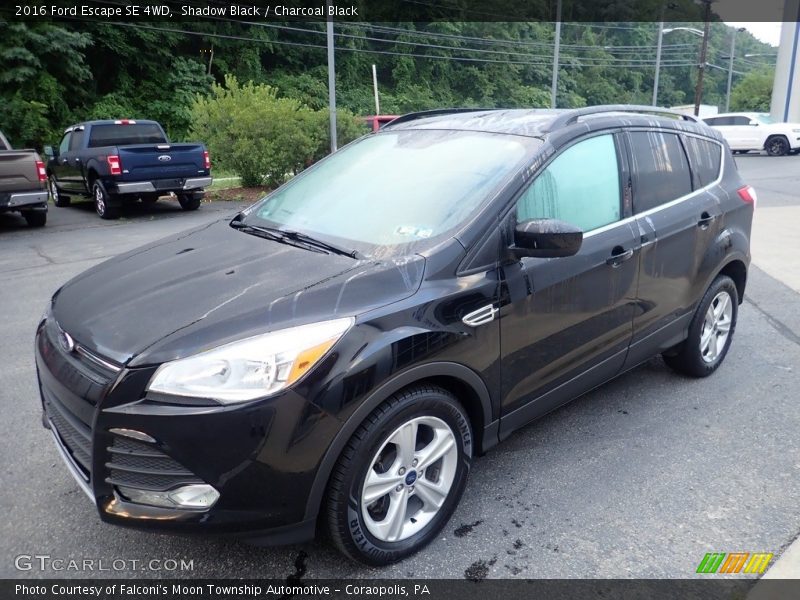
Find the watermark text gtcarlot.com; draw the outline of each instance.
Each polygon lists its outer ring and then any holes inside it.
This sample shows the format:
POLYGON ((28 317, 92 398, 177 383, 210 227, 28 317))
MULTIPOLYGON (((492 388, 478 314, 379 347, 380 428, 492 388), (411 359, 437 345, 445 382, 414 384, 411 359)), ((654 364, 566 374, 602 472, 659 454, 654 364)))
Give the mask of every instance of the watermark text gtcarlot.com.
POLYGON ((194 560, 165 558, 143 559, 111 558, 66 558, 42 554, 20 554, 14 558, 15 568, 19 571, 62 572, 66 571, 77 572, 153 571, 173 572, 194 570, 194 560))

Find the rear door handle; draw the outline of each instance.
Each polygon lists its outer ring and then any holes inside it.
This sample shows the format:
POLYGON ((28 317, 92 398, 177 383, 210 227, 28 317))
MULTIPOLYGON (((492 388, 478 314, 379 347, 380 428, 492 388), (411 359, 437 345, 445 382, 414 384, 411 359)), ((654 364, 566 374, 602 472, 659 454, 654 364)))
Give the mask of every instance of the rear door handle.
POLYGON ((707 229, 710 225, 716 218, 716 216, 713 216, 708 213, 704 211, 701 215, 701 217, 697 224, 701 229, 707 229))
POLYGON ((612 253, 610 257, 606 259, 606 263, 612 267, 616 267, 628 260, 633 256, 634 252, 633 248, 626 250, 621 246, 616 246, 612 249, 612 253))

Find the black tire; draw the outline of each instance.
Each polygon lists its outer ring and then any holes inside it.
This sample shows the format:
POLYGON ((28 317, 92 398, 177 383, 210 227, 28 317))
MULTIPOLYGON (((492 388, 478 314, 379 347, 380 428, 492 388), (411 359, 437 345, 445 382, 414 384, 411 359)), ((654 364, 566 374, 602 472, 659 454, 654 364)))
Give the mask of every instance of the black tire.
POLYGON ((49 192, 55 206, 60 207, 65 207, 70 206, 71 200, 69 196, 65 196, 59 189, 54 175, 51 174, 48 178, 48 182, 49 192))
POLYGON ((721 365, 731 345, 737 321, 739 301, 737 288, 731 278, 720 274, 712 283, 704 295, 697 308, 690 325, 687 339, 678 346, 663 355, 665 361, 670 367, 679 372, 694 377, 706 377, 710 375, 721 365), (715 352, 716 356, 710 360, 708 355, 704 357, 702 348, 704 334, 711 335, 714 341, 720 336, 715 327, 710 332, 706 318, 712 303, 716 302, 719 295, 724 293, 728 295, 731 309, 731 313, 727 335, 722 348, 715 352))
POLYGON ((110 203, 110 198, 103 185, 98 179, 92 183, 92 196, 95 206, 96 213, 103 219, 108 220, 118 219, 120 211, 119 206, 116 206, 110 203))
POLYGON ((46 224, 47 216, 47 211, 26 211, 21 214, 25 219, 29 227, 42 227, 46 224))
POLYGON ((770 156, 783 156, 789 153, 790 147, 789 142, 785 136, 780 135, 768 138, 765 144, 765 149, 770 156))
MULTIPOLYGON (((391 564, 418 551, 432 541, 449 519, 458 503, 465 487, 470 466, 473 448, 470 422, 463 408, 449 392, 431 385, 419 385, 397 393, 373 411, 358 428, 346 446, 333 470, 327 491, 325 513, 330 536, 335 546, 351 559, 374 566, 391 564), (361 493, 369 470, 373 469, 373 460, 382 447, 388 448, 388 440, 400 427, 417 418, 426 418, 445 422, 453 436, 457 453, 447 467, 454 475, 448 491, 438 510, 421 529, 398 541, 382 541, 370 533, 361 510, 361 493)), ((422 497, 417 495, 423 477, 427 479, 432 470, 435 478, 429 481, 442 481, 445 465, 443 458, 432 463, 418 475, 411 466, 399 488, 389 492, 375 503, 386 502, 387 519, 389 495, 403 487, 402 494, 408 493, 407 506, 412 504, 412 496, 416 496, 416 504, 422 504, 422 497), (414 478, 408 483, 413 471, 414 478)), ((415 443, 415 449, 426 443, 421 432, 415 443)), ((398 453, 386 473, 403 460, 398 453)), ((403 477, 405 468, 396 472, 403 477)), ((412 516, 407 523, 417 523, 412 516)), ((425 426, 421 425, 417 431, 423 432, 425 426)), ((415 458, 413 465, 418 468, 415 458)))
POLYGON ((185 211, 190 211, 197 210, 201 204, 202 194, 178 194, 178 198, 181 208, 185 211))

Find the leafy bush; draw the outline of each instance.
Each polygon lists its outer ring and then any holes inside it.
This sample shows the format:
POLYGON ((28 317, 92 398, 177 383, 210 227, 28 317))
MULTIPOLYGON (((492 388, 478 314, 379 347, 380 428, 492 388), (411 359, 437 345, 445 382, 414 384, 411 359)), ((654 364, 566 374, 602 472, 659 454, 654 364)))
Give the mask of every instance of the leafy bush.
MULTIPOLYGON (((328 111, 313 111, 297 100, 279 97, 277 89, 265 84, 241 83, 233 76, 228 74, 225 78, 225 86, 213 85, 210 95, 197 97, 191 109, 191 136, 206 143, 217 166, 235 172, 241 177, 243 186, 269 185, 277 186, 287 178, 327 154, 329 146, 328 111)), ((344 110, 338 117, 337 136, 342 144, 356 137, 365 130, 356 117, 344 110)))

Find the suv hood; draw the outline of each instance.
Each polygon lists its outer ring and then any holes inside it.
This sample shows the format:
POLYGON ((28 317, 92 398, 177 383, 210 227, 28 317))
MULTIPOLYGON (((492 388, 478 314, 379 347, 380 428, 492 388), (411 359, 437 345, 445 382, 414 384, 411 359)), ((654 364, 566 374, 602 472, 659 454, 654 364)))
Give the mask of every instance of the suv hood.
POLYGON ((52 311, 59 326, 85 347, 121 364, 136 366, 158 363, 186 356, 230 341, 291 326, 357 314, 406 298, 418 289, 423 276, 425 259, 419 255, 383 260, 355 260, 344 256, 320 253, 257 237, 232 229, 225 219, 151 244, 119 256, 90 269, 64 285, 54 296, 52 311))

